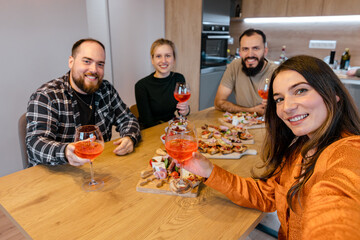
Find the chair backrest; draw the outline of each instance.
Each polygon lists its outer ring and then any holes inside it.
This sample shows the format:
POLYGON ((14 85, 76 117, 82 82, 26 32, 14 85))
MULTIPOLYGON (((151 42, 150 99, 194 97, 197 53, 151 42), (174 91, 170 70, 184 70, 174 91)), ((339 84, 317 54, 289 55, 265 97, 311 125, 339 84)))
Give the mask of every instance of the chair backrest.
POLYGON ((135 104, 131 106, 130 109, 130 110, 137 119, 139 118, 139 114, 138 109, 136 104, 135 104))
POLYGON ((18 132, 20 147, 20 149, 22 157, 23 167, 24 169, 28 167, 28 160, 27 149, 25 140, 26 134, 26 125, 27 127, 26 113, 25 113, 23 114, 22 114, 18 122, 18 132))

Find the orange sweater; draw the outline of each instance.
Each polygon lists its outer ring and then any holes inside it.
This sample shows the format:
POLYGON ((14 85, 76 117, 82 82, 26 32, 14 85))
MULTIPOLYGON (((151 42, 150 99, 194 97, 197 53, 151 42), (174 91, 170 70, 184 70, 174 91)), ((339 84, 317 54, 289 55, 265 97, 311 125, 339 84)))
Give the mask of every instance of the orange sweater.
POLYGON ((282 172, 266 181, 258 181, 251 178, 242 178, 226 171, 215 165, 211 175, 207 180, 205 184, 223 193, 233 202, 244 207, 255 208, 264 212, 272 212, 276 210, 281 224, 279 231, 279 239, 347 239, 360 239, 360 136, 350 136, 335 142, 325 149, 318 159, 313 174, 303 188, 299 200, 296 199, 293 203, 294 212, 289 209, 286 198, 286 194, 301 170, 300 166, 302 159, 300 155, 294 163, 283 168, 282 172))

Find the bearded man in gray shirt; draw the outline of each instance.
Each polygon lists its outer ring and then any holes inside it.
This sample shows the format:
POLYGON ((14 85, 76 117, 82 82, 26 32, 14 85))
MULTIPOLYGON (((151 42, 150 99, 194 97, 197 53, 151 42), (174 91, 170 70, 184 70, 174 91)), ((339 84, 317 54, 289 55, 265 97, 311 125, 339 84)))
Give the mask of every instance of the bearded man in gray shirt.
POLYGON ((275 63, 269 61, 265 58, 268 52, 265 34, 260 30, 252 29, 248 29, 239 37, 240 51, 241 59, 234 60, 233 62, 228 65, 218 88, 214 103, 216 109, 233 113, 242 112, 256 112, 260 115, 264 115, 267 100, 263 100, 258 94, 258 88, 262 83, 263 85, 266 78, 270 79, 273 72, 277 66, 275 63), (227 100, 233 90, 235 94, 236 104, 227 100))

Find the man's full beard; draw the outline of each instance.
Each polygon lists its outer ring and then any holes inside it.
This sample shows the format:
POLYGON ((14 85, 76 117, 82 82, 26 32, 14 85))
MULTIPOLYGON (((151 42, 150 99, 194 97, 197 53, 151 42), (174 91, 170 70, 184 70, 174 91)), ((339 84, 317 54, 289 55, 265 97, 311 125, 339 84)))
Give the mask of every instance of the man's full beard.
POLYGON ((258 58, 254 57, 248 57, 244 59, 242 59, 242 70, 246 75, 250 77, 250 76, 254 76, 258 74, 262 69, 265 63, 265 61, 264 56, 259 60, 258 58), (257 59, 258 61, 258 65, 256 67, 252 68, 248 68, 245 63, 245 61, 248 59, 257 59))
POLYGON ((81 76, 77 78, 73 75, 72 74, 72 78, 77 87, 84 92, 88 94, 91 94, 97 91, 100 87, 102 83, 102 78, 101 80, 97 74, 88 74, 86 75, 91 75, 97 77, 98 79, 98 81, 96 85, 90 85, 90 86, 85 84, 84 76, 81 76))

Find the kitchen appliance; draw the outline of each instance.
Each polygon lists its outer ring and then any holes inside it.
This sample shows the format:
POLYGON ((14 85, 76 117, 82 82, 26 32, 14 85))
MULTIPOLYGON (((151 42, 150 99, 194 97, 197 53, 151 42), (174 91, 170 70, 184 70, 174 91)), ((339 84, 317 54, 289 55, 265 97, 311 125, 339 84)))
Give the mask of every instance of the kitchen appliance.
POLYGON ((230 0, 221 1, 215 0, 203 0, 203 11, 202 28, 201 51, 201 69, 209 67, 224 66, 227 64, 227 57, 228 41, 230 38, 229 32, 230 18, 230 0))
POLYGON ((227 51, 228 47, 228 41, 230 37, 228 30, 229 26, 215 25, 203 25, 203 30, 202 34, 201 49, 201 68, 213 67, 220 66, 225 66, 227 63, 227 59, 228 55, 227 51))
POLYGON ((205 109, 214 105, 214 101, 217 89, 228 62, 228 40, 231 38, 229 34, 230 16, 230 0, 203 0, 202 36, 201 43, 201 60, 199 110, 205 109))

